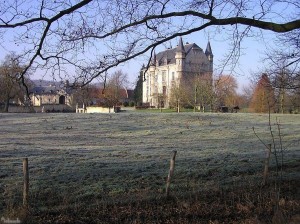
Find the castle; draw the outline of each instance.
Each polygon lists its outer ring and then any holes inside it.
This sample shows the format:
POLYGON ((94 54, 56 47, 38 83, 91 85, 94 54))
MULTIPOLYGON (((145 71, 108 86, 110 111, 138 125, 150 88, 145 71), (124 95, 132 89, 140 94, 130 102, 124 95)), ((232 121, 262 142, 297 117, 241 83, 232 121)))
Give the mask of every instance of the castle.
POLYGON ((149 68, 143 68, 142 70, 145 79, 143 83, 143 103, 148 104, 152 107, 161 107, 168 108, 170 105, 170 99, 172 92, 172 90, 186 79, 190 77, 207 75, 212 76, 213 68, 213 54, 209 40, 205 52, 197 44, 193 43, 191 44, 187 43, 184 45, 181 36, 177 48, 168 49, 153 55, 149 68))

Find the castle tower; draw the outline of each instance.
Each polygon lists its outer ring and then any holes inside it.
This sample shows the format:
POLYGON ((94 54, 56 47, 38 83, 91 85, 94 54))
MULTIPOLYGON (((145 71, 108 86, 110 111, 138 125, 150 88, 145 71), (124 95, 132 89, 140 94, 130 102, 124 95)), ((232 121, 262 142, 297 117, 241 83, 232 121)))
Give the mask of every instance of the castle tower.
POLYGON ((208 41, 207 46, 205 51, 205 55, 206 55, 210 63, 210 65, 209 69, 212 73, 213 71, 213 55, 210 43, 210 41, 208 41))
POLYGON ((151 59, 150 66, 156 66, 156 54, 154 50, 153 55, 151 59))
POLYGON ((182 37, 180 37, 178 46, 177 47, 175 55, 175 59, 177 68, 178 78, 180 80, 183 74, 184 69, 185 65, 186 52, 185 51, 183 44, 182 37))

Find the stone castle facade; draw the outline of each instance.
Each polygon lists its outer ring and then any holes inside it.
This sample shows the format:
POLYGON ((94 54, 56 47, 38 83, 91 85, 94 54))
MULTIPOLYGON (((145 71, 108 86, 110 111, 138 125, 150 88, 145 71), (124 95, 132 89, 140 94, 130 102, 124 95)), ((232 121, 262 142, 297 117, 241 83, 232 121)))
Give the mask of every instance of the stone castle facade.
POLYGON ((145 79, 143 83, 143 103, 157 108, 161 107, 168 108, 170 105, 170 98, 172 93, 172 89, 182 83, 184 79, 187 79, 194 76, 212 75, 213 71, 213 55, 210 43, 208 41, 205 53, 196 43, 188 44, 190 43, 183 44, 182 38, 180 38, 178 46, 176 48, 168 49, 153 56, 149 67, 141 69, 145 79))

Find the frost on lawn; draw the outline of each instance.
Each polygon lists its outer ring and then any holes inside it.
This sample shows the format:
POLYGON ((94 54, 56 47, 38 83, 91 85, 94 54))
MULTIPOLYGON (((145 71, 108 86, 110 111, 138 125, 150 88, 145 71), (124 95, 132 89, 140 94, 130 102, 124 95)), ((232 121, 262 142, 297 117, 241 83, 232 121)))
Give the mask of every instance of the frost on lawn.
MULTIPOLYGON (((171 184, 174 192, 197 191, 219 187, 231 183, 260 178, 264 156, 264 149, 251 130, 254 125, 262 138, 268 139, 267 131, 268 115, 248 114, 207 114, 195 113, 167 114, 127 112, 112 115, 102 114, 0 114, 0 202, 12 199, 15 204, 21 196, 22 188, 22 158, 28 157, 29 161, 31 197, 35 199, 36 203, 47 207, 68 200, 68 203, 77 203, 91 198, 101 200, 122 195, 137 195, 137 192, 150 192, 148 196, 158 195, 162 193, 169 166, 169 160, 173 150, 177 151, 175 174, 171 184), (51 196, 54 200, 44 200, 51 196)), ((299 162, 300 117, 296 115, 271 115, 280 117, 284 139, 289 146, 285 154, 285 163, 295 167, 299 162)), ((299 174, 295 168, 285 175, 295 178, 299 174)), ((5 205, 0 203, 0 215, 5 205)))

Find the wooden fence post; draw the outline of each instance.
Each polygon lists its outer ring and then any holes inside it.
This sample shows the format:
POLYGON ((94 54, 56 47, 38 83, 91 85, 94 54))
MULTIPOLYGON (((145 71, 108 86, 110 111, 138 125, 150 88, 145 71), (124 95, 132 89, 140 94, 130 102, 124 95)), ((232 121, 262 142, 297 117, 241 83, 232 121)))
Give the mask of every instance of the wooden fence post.
POLYGON ((166 189, 166 196, 169 197, 170 187, 171 179, 173 175, 175 166, 175 159, 177 152, 178 151, 173 151, 173 155, 170 161, 170 168, 169 173, 167 178, 166 189))
POLYGON ((28 205, 29 188, 29 175, 28 162, 28 158, 24 158, 23 161, 23 172, 24 180, 23 197, 23 206, 27 207, 28 205))
POLYGON ((265 165, 264 168, 263 183, 263 185, 266 185, 269 172, 269 163, 271 151, 271 146, 273 145, 269 144, 268 143, 268 147, 266 149, 265 165))

